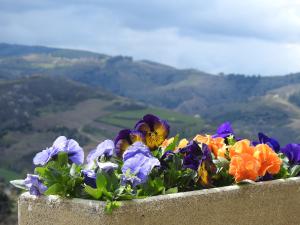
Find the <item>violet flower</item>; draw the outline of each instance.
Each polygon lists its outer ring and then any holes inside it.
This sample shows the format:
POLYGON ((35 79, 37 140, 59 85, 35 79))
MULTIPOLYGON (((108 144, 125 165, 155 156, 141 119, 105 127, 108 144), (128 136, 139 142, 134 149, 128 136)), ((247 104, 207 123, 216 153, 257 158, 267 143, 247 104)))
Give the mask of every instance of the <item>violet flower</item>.
POLYGON ((300 163, 300 144, 290 143, 292 144, 287 144, 283 149, 282 147, 281 152, 285 155, 286 155, 289 160, 290 164, 295 165, 299 165, 300 163))
POLYGON ((207 187, 211 187, 212 185, 211 175, 216 173, 216 168, 212 160, 211 152, 206 144, 202 144, 201 148, 198 143, 195 141, 191 141, 188 145, 188 146, 184 148, 179 151, 180 153, 184 154, 183 164, 183 168, 189 168, 198 172, 199 180, 199 181, 203 186, 207 187))
POLYGON ((114 141, 116 154, 118 157, 122 157, 123 154, 129 146, 136 142, 144 142, 144 136, 141 132, 128 129, 123 129, 125 130, 121 130, 117 136, 114 141))
POLYGON ((94 170, 83 170, 80 172, 82 172, 84 179, 85 180, 83 180, 85 184, 90 186, 94 188, 96 188, 96 174, 94 170))
POLYGON ((280 150, 280 145, 278 141, 276 139, 269 137, 263 133, 259 132, 261 133, 258 133, 258 135, 259 141, 257 142, 258 141, 254 141, 251 143, 255 146, 259 144, 266 144, 270 146, 274 151, 278 153, 280 150))
POLYGON ((151 155, 150 150, 147 146, 140 142, 136 142, 125 151, 123 158, 124 163, 121 170, 122 170, 122 183, 129 183, 134 187, 140 184, 147 182, 148 178, 149 175, 154 167, 159 166, 160 166, 160 164, 159 160, 151 155), (129 154, 126 152, 129 151, 129 154))
POLYGON ((147 157, 152 157, 152 154, 149 149, 144 143, 140 142, 135 142, 124 152, 123 157, 123 161, 129 160, 128 159, 133 157, 138 154, 141 154, 147 157))
POLYGON ((43 194, 47 189, 47 187, 43 184, 38 175, 28 174, 24 182, 25 187, 29 190, 30 194, 33 195, 39 196, 43 194))
POLYGON ((110 162, 98 162, 97 165, 98 163, 98 167, 100 171, 105 171, 103 172, 109 173, 118 168, 118 165, 114 163, 110 162))
POLYGON ((150 114, 148 114, 144 116, 142 120, 138 121, 135 126, 135 130, 139 131, 144 134, 145 138, 145 144, 152 150, 153 150, 159 147, 168 136, 169 134, 169 128, 170 130, 168 123, 164 120, 160 119, 160 118, 150 114))
POLYGON ((165 152, 164 153, 160 159, 161 167, 164 170, 168 168, 167 162, 172 159, 172 158, 176 153, 170 150, 165 152))
POLYGON ((196 172, 198 168, 201 162, 201 161, 203 154, 203 153, 200 147, 196 141, 191 141, 186 147, 179 150, 180 153, 184 154, 183 164, 183 168, 189 168, 195 170, 196 172))
POLYGON ((96 166, 96 161, 97 163, 98 159, 104 156, 104 157, 109 158, 113 156, 115 147, 114 142, 111 140, 105 140, 98 145, 96 149, 93 150, 88 154, 87 159, 87 168, 90 169, 96 166))
POLYGON ((234 132, 230 123, 228 122, 226 122, 222 124, 218 127, 216 134, 212 135, 213 138, 220 137, 225 138, 231 136, 229 135, 234 135, 234 132))
POLYGON ((46 149, 36 154, 32 162, 36 165, 42 165, 42 166, 49 162, 50 160, 57 156, 59 152, 66 152, 68 155, 70 161, 78 165, 82 164, 84 160, 84 154, 83 150, 76 141, 72 139, 68 139, 64 136, 59 136, 54 142, 52 146, 52 147, 46 149))

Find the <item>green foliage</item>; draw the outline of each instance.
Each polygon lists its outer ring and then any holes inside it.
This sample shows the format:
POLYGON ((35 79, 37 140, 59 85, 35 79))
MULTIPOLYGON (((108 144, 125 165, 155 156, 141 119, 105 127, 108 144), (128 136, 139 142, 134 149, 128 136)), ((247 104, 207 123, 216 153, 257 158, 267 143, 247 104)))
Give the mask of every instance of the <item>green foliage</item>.
POLYGON ((170 150, 174 151, 176 147, 177 145, 178 147, 179 141, 179 134, 178 134, 173 138, 175 139, 171 142, 173 143, 171 143, 166 147, 165 151, 169 151, 170 150))
POLYGON ((125 200, 130 200, 136 197, 134 194, 132 189, 130 185, 120 185, 120 181, 116 171, 108 173, 101 171, 101 172, 97 174, 96 181, 96 188, 93 188, 87 185, 85 185, 84 190, 91 198, 98 200, 106 201, 106 205, 105 210, 106 213, 111 213, 113 209, 117 208, 121 206, 121 203, 118 201, 125 200))
MULTIPOLYGON (((293 168, 290 168, 289 160, 288 159, 283 153, 279 153, 278 155, 280 159, 281 157, 282 163, 279 173, 275 175, 274 176, 275 179, 287 178, 293 176, 292 173, 293 168)), ((296 171, 297 170, 293 171, 296 172, 296 171)))
POLYGON ((291 172, 290 176, 293 177, 298 176, 298 175, 300 172, 300 165, 296 165, 291 168, 291 172))
POLYGON ((67 153, 61 151, 58 155, 57 160, 53 160, 49 162, 43 167, 35 167, 35 171, 41 178, 44 182, 48 189, 45 193, 47 195, 59 195, 63 197, 75 197, 79 196, 80 192, 80 188, 82 183, 82 178, 80 174, 81 168, 80 166, 73 166, 69 165, 67 153), (74 170, 72 174, 71 172, 72 166, 74 170))
POLYGON ((226 138, 228 145, 233 146, 236 142, 236 140, 234 136, 232 135, 230 135, 230 136, 226 138))
POLYGON ((121 206, 121 202, 117 201, 107 201, 105 208, 105 212, 108 214, 111 214, 112 213, 114 209, 119 208, 121 206))
POLYGON ((214 159, 213 161, 217 168, 216 174, 212 177, 213 181, 213 184, 218 187, 230 185, 234 182, 234 178, 228 173, 229 165, 230 163, 228 159, 222 157, 218 157, 218 159, 214 159))
POLYGON ((171 156, 166 160, 167 168, 167 169, 163 171, 164 181, 165 188, 168 189, 172 188, 177 187, 179 191, 186 191, 190 189, 195 185, 195 181, 197 174, 196 172, 190 169, 182 169, 182 165, 183 161, 181 155, 177 154, 171 156))
POLYGON ((164 182, 162 178, 160 177, 154 177, 154 176, 149 179, 148 180, 146 184, 142 185, 140 189, 138 191, 138 196, 153 196, 161 194, 163 194, 165 190, 164 182))

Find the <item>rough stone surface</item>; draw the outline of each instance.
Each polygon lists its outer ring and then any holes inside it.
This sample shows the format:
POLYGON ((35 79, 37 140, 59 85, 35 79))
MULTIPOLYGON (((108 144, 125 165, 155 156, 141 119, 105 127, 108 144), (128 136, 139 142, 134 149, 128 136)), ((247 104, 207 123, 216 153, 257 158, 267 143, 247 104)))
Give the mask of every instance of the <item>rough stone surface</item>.
POLYGON ((69 225, 120 225, 138 225, 145 224, 154 225, 158 224, 199 225, 300 225, 299 215, 300 211, 300 178, 288 178, 290 179, 264 182, 240 186, 231 186, 219 188, 160 196, 137 200, 124 202, 120 208, 114 211, 112 215, 108 215, 104 214, 104 203, 97 201, 78 199, 67 200, 53 196, 37 198, 26 193, 20 196, 18 204, 19 210, 19 225, 60 225, 64 224, 69 225))

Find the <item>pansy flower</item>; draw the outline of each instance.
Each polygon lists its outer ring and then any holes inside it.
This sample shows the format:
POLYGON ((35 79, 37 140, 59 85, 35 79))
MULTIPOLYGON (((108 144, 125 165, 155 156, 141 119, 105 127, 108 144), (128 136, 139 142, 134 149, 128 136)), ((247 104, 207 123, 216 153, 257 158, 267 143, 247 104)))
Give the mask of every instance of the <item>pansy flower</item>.
POLYGON ((253 181, 257 180, 259 176, 259 172, 261 165, 259 160, 252 155, 247 153, 240 153, 242 154, 237 154, 232 157, 230 162, 229 169, 229 174, 233 176, 234 176, 235 180, 237 183, 244 180, 248 179, 253 181))
POLYGON ((38 175, 28 174, 25 180, 24 181, 24 185, 29 191, 31 195, 34 195, 39 196, 43 194, 47 189, 47 187, 43 184, 38 175))
POLYGON ((172 159, 175 155, 176 153, 173 151, 170 150, 165 152, 164 153, 161 157, 160 159, 161 167, 164 170, 168 168, 168 162, 172 160, 172 159))
POLYGON ((76 141, 72 139, 68 139, 64 136, 59 136, 54 142, 52 146, 52 147, 46 149, 36 154, 32 162, 36 165, 44 165, 52 159, 56 157, 57 156, 59 152, 66 152, 68 155, 70 161, 78 165, 82 164, 84 160, 84 152, 83 150, 76 141))
POLYGON ((177 149, 181 149, 187 146, 189 142, 186 138, 182 139, 181 139, 178 144, 177 149))
POLYGON ((201 158, 201 160, 197 170, 199 179, 198 180, 202 186, 207 187, 212 187, 212 181, 211 177, 215 174, 217 169, 215 165, 213 164, 211 152, 208 147, 207 145, 203 144, 202 146, 202 150, 203 154, 201 158))
POLYGON ((115 147, 114 142, 111 140, 105 140, 98 145, 96 149, 93 150, 88 154, 87 159, 87 168, 90 169, 96 166, 99 158, 104 157, 109 158, 113 156, 115 147))
MULTIPOLYGON (((174 150, 177 150, 183 148, 187 146, 189 142, 188 140, 184 138, 185 139, 181 139, 178 144, 178 146, 176 146, 174 150)), ((160 147, 163 149, 166 149, 169 145, 173 143, 174 139, 174 137, 170 137, 172 138, 166 139, 165 140, 161 145, 160 147)))
POLYGON ((87 185, 92 186, 90 187, 96 188, 96 172, 93 170, 85 169, 87 170, 83 170, 81 171, 83 175, 83 182, 87 185))
POLYGON ((278 153, 280 150, 280 145, 278 141, 276 139, 269 137, 263 133, 259 132, 261 133, 258 133, 259 142, 255 141, 251 143, 255 146, 259 144, 268 144, 274 151, 278 153))
POLYGON ((222 124, 218 127, 216 134, 212 135, 213 138, 221 137, 222 138, 226 138, 230 136, 230 135, 234 135, 234 132, 230 123, 228 122, 226 122, 222 124))
POLYGON ((260 144, 256 146, 255 145, 254 156, 254 157, 258 159, 260 161, 261 165, 261 166, 258 173, 259 173, 259 176, 264 176, 267 172, 270 174, 277 174, 280 170, 281 165, 282 161, 269 145, 265 144, 260 144))
POLYGON ((153 115, 149 114, 148 114, 144 116, 142 120, 138 121, 136 125, 135 126, 135 130, 139 131, 143 133, 145 137, 145 144, 151 149, 149 150, 154 150, 160 146, 168 136, 169 134, 169 126, 167 122, 153 115))
POLYGON ((255 150, 253 146, 249 145, 251 144, 249 140, 245 139, 244 139, 237 142, 232 146, 230 147, 229 151, 229 155, 231 159, 230 161, 229 170, 229 175, 230 173, 233 177, 234 176, 236 182, 239 182, 246 179, 256 181, 259 176, 259 172, 261 165, 260 160, 253 156, 255 150))
POLYGON ((199 178, 198 180, 201 185, 205 187, 210 187, 212 186, 212 182, 211 177, 216 172, 216 168, 212 161, 212 159, 211 152, 206 144, 201 144, 201 148, 200 145, 195 141, 191 141, 186 147, 179 150, 179 152, 183 154, 184 155, 183 164, 183 168, 189 168, 198 172, 198 176, 199 178))
POLYGON ((290 143, 292 144, 287 144, 283 149, 282 147, 281 151, 289 160, 290 164, 295 165, 299 165, 300 163, 300 144, 290 143))
POLYGON ((166 138, 160 146, 163 150, 164 149, 166 148, 174 141, 174 137, 170 137, 172 138, 167 139, 166 138))
POLYGON ((217 137, 213 138, 212 136, 208 135, 202 136, 204 135, 196 135, 196 136, 193 140, 197 141, 198 142, 206 144, 211 151, 214 155, 217 158, 219 154, 219 151, 221 151, 222 157, 224 152, 223 150, 225 146, 224 138, 220 137, 217 137))
POLYGON ((196 141, 191 141, 186 147, 179 150, 180 153, 184 155, 183 164, 183 168, 189 168, 195 170, 196 172, 198 168, 201 162, 201 161, 203 154, 203 153, 199 145, 196 141))
POLYGON ((229 149, 229 154, 230 158, 231 158, 236 155, 241 154, 248 154, 253 155, 254 153, 254 146, 251 146, 251 142, 247 139, 244 139, 237 142, 232 146, 229 149))
POLYGON ((144 136, 141 132, 128 129, 123 129, 125 130, 121 130, 117 136, 114 141, 116 154, 118 157, 122 157, 123 154, 129 146, 136 142, 144 142, 144 136))
POLYGON ((129 183, 134 187, 140 184, 147 182, 148 178, 149 175, 154 167, 158 167, 160 166, 160 162, 157 158, 153 157, 151 153, 149 148, 144 144, 141 142, 136 142, 130 146, 125 152, 123 155, 123 159, 124 163, 121 169, 122 170, 122 174, 121 179, 123 184, 128 183, 129 183))

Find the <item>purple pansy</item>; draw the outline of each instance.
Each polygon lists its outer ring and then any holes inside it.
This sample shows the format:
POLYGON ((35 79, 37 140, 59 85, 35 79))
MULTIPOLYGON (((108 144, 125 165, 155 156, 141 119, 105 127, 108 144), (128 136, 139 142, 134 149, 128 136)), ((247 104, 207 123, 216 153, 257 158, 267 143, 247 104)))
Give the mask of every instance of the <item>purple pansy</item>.
POLYGON ((208 146, 204 144, 202 144, 202 149, 203 155, 202 155, 198 169, 198 173, 199 179, 200 184, 205 187, 213 187, 212 182, 212 175, 216 173, 217 169, 215 165, 212 160, 212 156, 208 146))
POLYGON ((283 149, 282 147, 281 152, 285 155, 286 155, 289 160, 290 163, 294 165, 299 165, 300 163, 300 144, 290 143, 292 144, 287 144, 283 149))
POLYGON ((159 147, 167 137, 168 137, 170 128, 167 122, 151 114, 148 114, 144 116, 142 120, 138 121, 135 126, 135 130, 139 131, 144 134, 145 138, 145 144, 152 150, 153 150, 159 147))
POLYGON ((100 171, 104 171, 104 172, 108 173, 118 168, 118 165, 114 163, 110 162, 98 162, 97 165, 98 163, 98 167, 100 171))
POLYGON ((90 186, 94 188, 96 188, 96 174, 94 170, 83 170, 81 171, 84 177, 84 182, 85 184, 90 186))
POLYGON ((140 142, 135 142, 124 152, 123 157, 123 161, 127 161, 126 160, 133 157, 138 154, 141 154, 147 157, 152 157, 152 154, 149 149, 144 143, 140 142))
POLYGON ((200 183, 205 187, 212 187, 212 184, 211 175, 216 173, 216 168, 212 161, 212 159, 211 152, 206 144, 202 144, 201 149, 199 145, 196 141, 191 141, 186 147, 180 150, 180 153, 184 154, 183 164, 183 168, 189 168, 198 172, 199 180, 200 183))
POLYGON ((255 146, 259 144, 266 144, 270 146, 274 151, 278 153, 280 150, 280 145, 278 141, 276 139, 269 137, 263 133, 259 132, 261 133, 258 133, 258 135, 259 141, 257 142, 258 141, 254 141, 251 143, 255 146))
POLYGON ((263 177, 262 177, 258 180, 260 181, 269 181, 274 179, 273 175, 267 172, 266 173, 263 177))
POLYGON ((159 166, 160 166, 160 164, 159 160, 151 155, 150 150, 147 146, 140 142, 136 142, 125 151, 124 156, 124 163, 122 169, 122 181, 123 183, 127 183, 127 182, 131 183, 133 187, 137 186, 137 185, 145 183, 148 179, 148 177, 154 167, 159 166), (128 154, 125 152, 129 151, 130 153, 128 154))
POLYGON ((97 148, 93 150, 88 154, 87 158, 88 168, 92 168, 92 167, 96 166, 96 163, 100 157, 104 156, 108 158, 112 157, 114 153, 115 146, 113 141, 111 140, 106 140, 102 142, 97 146, 97 148))
POLYGON ((168 167, 167 162, 168 160, 172 159, 172 158, 176 153, 170 150, 165 152, 164 153, 160 159, 161 167, 162 169, 166 169, 168 167))
POLYGON ((213 138, 220 137, 225 138, 231 135, 234 135, 234 132, 230 123, 228 122, 226 122, 222 124, 218 127, 216 134, 212 135, 213 138))
POLYGON ((60 152, 66 152, 68 155, 70 161, 78 165, 82 164, 84 160, 84 154, 83 150, 76 141, 72 139, 68 139, 64 136, 59 136, 54 142, 52 146, 52 147, 46 149, 36 154, 32 162, 36 165, 44 165, 56 156, 60 152))
POLYGON ((203 154, 203 153, 200 147, 196 141, 192 141, 184 148, 180 149, 180 153, 184 154, 183 165, 184 168, 189 168, 195 170, 196 172, 198 168, 201 162, 201 161, 203 154))
POLYGON ((120 131, 114 141, 116 153, 117 156, 122 157, 123 154, 129 146, 136 142, 144 142, 144 136, 141 132, 128 129, 125 129, 120 131))
POLYGON ((33 195, 39 196, 43 194, 47 189, 47 187, 43 184, 38 175, 28 174, 24 182, 25 187, 29 190, 30 194, 33 195))

